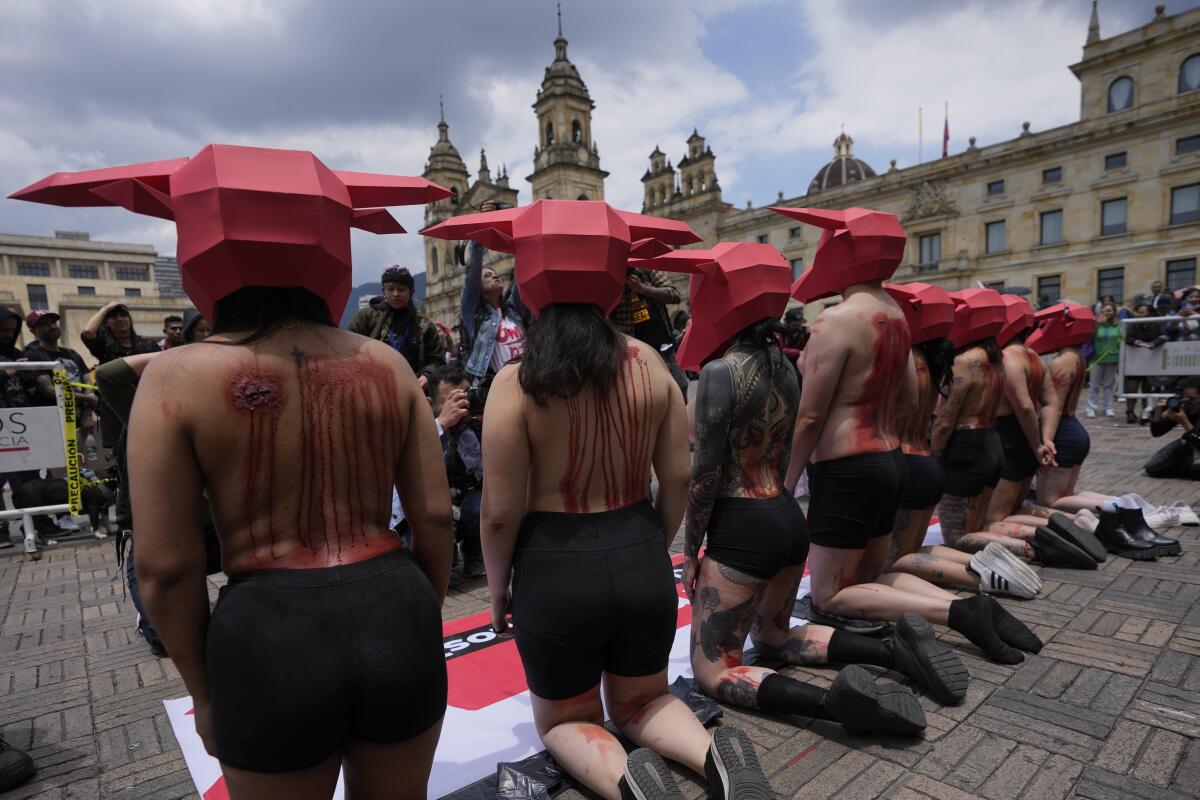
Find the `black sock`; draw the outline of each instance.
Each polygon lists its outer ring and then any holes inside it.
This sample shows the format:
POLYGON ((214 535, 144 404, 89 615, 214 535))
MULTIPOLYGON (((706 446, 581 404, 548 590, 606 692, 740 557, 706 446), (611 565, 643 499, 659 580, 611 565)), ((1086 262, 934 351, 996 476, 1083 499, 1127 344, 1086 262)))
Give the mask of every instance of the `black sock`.
POLYGON ((759 710, 767 713, 780 714, 793 714, 822 719, 834 719, 822 708, 821 701, 826 695, 828 691, 779 674, 772 674, 763 679, 757 691, 756 700, 759 710))
POLYGON ((989 602, 991 598, 984 595, 977 595, 970 598, 952 601, 949 606, 948 625, 963 635, 985 653, 988 658, 994 662, 1004 664, 1018 664, 1024 659, 1021 653, 1007 644, 998 636, 993 623, 993 613, 989 602))
POLYGON ((1039 637, 1023 623, 1012 615, 997 601, 993 600, 993 625, 998 635, 1003 641, 1011 646, 1030 653, 1037 654, 1042 648, 1043 644, 1039 637))
POLYGON ((895 664, 891 649, 881 640, 868 637, 840 630, 835 630, 829 642, 827 651, 829 662, 837 664, 867 664, 890 668, 895 664))

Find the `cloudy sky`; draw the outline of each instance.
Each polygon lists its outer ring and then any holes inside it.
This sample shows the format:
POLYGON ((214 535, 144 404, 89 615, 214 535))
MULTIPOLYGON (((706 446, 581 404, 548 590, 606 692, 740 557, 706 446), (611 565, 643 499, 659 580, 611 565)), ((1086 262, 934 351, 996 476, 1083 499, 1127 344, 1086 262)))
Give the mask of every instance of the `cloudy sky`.
MULTIPOLYGON (((505 162, 524 203, 537 128, 530 106, 554 47, 554 0, 349 0, 337 4, 318 0, 33 0, 0 5, 0 196, 60 169, 83 169, 191 155, 209 141, 310 149, 332 167, 419 175, 436 134, 439 93, 444 96, 452 140, 474 173, 483 146, 493 171, 505 162)), ((593 121, 610 203, 637 211, 648 154, 657 144, 677 161, 694 126, 709 138, 726 200, 740 205, 802 194, 842 126, 855 140, 856 153, 882 172, 893 157, 901 167, 918 161, 917 108, 923 106, 925 158, 939 155, 944 103, 949 102, 951 153, 963 149, 972 135, 981 146, 1014 137, 1026 119, 1036 132, 1078 119, 1078 83, 1066 67, 1080 58, 1091 5, 1087 0, 652 0, 564 0, 563 17, 569 51, 597 105, 593 121)), ((116 209, 64 209, 0 200, 0 232, 50 235, 54 229, 89 230, 96 240, 153 242, 163 254, 175 252, 172 224, 116 209)), ((398 261, 423 269, 419 235, 379 237, 354 231, 355 283, 376 279, 381 264, 398 261)), ((1151 20, 1154 1, 1102 0, 1101 33, 1107 37, 1151 20)), ((411 232, 422 227, 419 209, 398 209, 395 214, 411 232)), ((1184 10, 1195 2, 1167 2, 1168 14, 1184 10)))

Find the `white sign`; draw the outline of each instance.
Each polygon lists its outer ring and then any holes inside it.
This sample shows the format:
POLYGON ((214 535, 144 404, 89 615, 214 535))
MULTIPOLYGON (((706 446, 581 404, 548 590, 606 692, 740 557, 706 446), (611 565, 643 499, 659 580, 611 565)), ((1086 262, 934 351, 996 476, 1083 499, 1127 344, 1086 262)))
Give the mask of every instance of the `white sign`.
POLYGON ((1124 345, 1124 371, 1127 376, 1183 376, 1200 375, 1200 341, 1180 341, 1178 342, 1167 342, 1153 349, 1124 345))
POLYGON ((61 415, 56 405, 47 407, 13 408, 0 409, 0 473, 64 467, 66 459, 61 415))

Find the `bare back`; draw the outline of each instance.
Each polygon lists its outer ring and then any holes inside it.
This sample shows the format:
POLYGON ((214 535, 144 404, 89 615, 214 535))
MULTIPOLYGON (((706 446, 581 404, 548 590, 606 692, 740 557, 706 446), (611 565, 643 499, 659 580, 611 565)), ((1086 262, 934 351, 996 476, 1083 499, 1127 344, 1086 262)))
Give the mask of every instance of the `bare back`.
MULTIPOLYGON (((1039 357, 1021 342, 1013 342, 1003 349, 1003 360, 1005 375, 1022 375, 1029 397, 1035 401, 1040 395, 1044 372, 1044 367, 1039 357)), ((1013 416, 1015 412, 1009 398, 1009 392, 1002 392, 997 408, 996 417, 1013 416)))
MULTIPOLYGON (((570 399, 553 398, 540 407, 529 397, 524 398, 522 414, 529 442, 528 510, 580 513, 604 511, 633 504, 649 497, 651 463, 655 455, 661 427, 669 409, 672 388, 677 395, 678 389, 661 358, 646 344, 627 338, 626 358, 615 386, 603 397, 587 390, 570 399)), ((516 364, 505 369, 517 370, 516 364)))
POLYGON ((951 429, 974 429, 991 427, 997 414, 999 403, 1003 396, 1004 375, 1002 362, 994 364, 989 362, 987 352, 982 346, 972 346, 964 350, 955 357, 953 365, 953 383, 950 395, 938 407, 938 417, 954 414, 951 429))
POLYGON ((1049 367, 1049 376, 1054 390, 1062 402, 1061 417, 1074 416, 1086 371, 1083 359, 1078 348, 1069 347, 1061 350, 1052 357, 1049 367))
POLYGON ((906 454, 915 455, 928 455, 931 451, 929 436, 931 420, 938 395, 934 387, 926 358, 923 352, 914 347, 912 351, 916 376, 917 398, 915 406, 911 406, 911 413, 899 419, 899 425, 902 451, 906 454))
POLYGON ((833 382, 832 398, 812 460, 820 461, 862 453, 889 451, 900 446, 894 417, 901 392, 912 389, 909 373, 912 368, 909 331, 903 313, 881 288, 854 293, 838 305, 824 310, 815 324, 803 364, 806 393, 813 390, 815 383, 833 382), (819 338, 824 338, 815 348, 813 342, 819 338))
POLYGON ((224 572, 229 574, 271 568, 313 568, 360 561, 402 546, 389 528, 392 488, 398 480, 401 457, 419 390, 407 362, 387 346, 333 328, 307 326, 281 330, 262 341, 243 346, 203 343, 167 352, 153 368, 171 377, 162 413, 178 420, 190 438, 221 541, 224 572))

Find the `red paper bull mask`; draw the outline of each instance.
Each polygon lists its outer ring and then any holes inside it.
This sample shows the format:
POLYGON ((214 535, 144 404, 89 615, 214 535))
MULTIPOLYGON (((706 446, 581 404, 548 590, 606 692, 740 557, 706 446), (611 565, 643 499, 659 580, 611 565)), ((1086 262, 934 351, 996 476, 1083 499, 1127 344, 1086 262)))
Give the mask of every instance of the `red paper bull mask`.
POLYGON ((1037 328, 1026 340, 1026 345, 1042 356, 1071 346, 1080 346, 1092 340, 1097 327, 1096 319, 1091 309, 1071 302, 1062 302, 1035 313, 1037 328))
POLYGON ((909 327, 911 344, 915 345, 924 342, 947 337, 955 321, 955 304, 949 293, 943 287, 917 282, 903 284, 888 284, 883 286, 900 307, 904 314, 909 327))
POLYGON ((523 303, 536 313, 550 303, 591 303, 610 313, 620 301, 626 281, 627 263, 631 256, 653 256, 670 249, 665 245, 680 245, 702 241, 686 223, 617 210, 602 201, 539 200, 527 206, 453 217, 422 231, 424 235, 444 239, 471 239, 497 251, 515 254, 515 276, 523 303))
POLYGON ((803 303, 836 295, 848 286, 891 278, 902 258, 907 237, 896 216, 889 213, 860 208, 851 208, 843 211, 809 208, 771 207, 772 210, 789 217, 824 229, 812 265, 792 285, 792 296, 803 303))
POLYGON ((685 370, 698 371, 707 359, 719 353, 730 339, 747 327, 765 318, 779 319, 786 307, 790 291, 791 267, 773 246, 759 243, 722 242, 710 250, 685 250, 669 252, 659 257, 633 260, 630 266, 691 273, 690 296, 691 317, 677 354, 678 363, 685 370))
POLYGON ((1004 294, 1000 297, 1005 306, 1005 323, 996 337, 998 345, 1003 347, 1010 343, 1016 336, 1034 326, 1035 318, 1033 308, 1025 298, 1016 295, 1004 294))
POLYGON ((423 204, 449 196, 449 191, 422 178, 331 170, 310 152, 211 144, 192 157, 71 173, 58 172, 13 194, 11 198, 64 206, 119 206, 138 213, 175 221, 178 235, 178 255, 183 288, 204 317, 213 320, 215 303, 242 288, 256 286, 304 288, 325 301, 333 320, 340 319, 351 289, 350 227, 380 234, 405 232, 388 211, 374 206, 423 204))
POLYGON ((995 337, 1004 325, 1005 319, 1005 305, 1001 299, 1001 295, 995 289, 973 288, 949 293, 955 305, 955 320, 948 337, 957 348, 991 337, 995 337))

